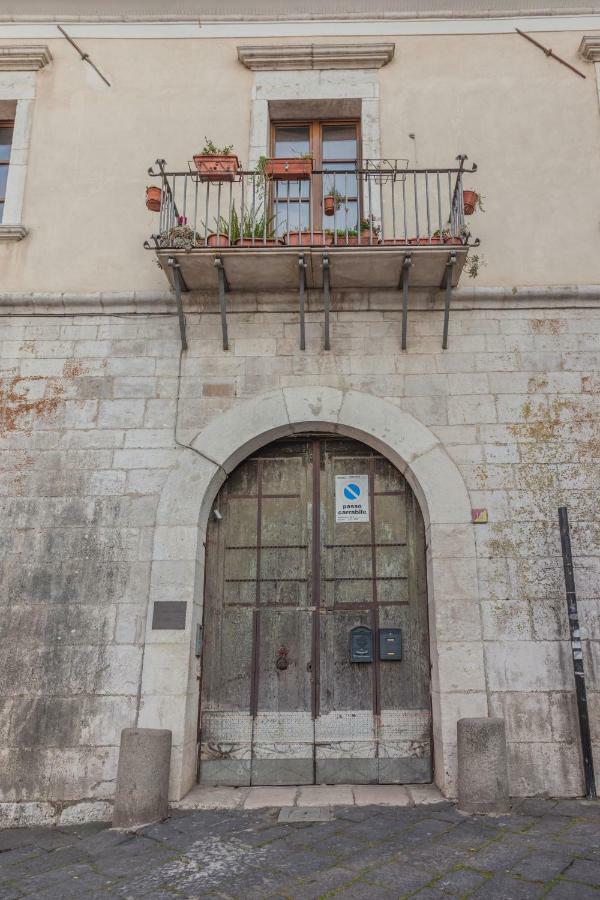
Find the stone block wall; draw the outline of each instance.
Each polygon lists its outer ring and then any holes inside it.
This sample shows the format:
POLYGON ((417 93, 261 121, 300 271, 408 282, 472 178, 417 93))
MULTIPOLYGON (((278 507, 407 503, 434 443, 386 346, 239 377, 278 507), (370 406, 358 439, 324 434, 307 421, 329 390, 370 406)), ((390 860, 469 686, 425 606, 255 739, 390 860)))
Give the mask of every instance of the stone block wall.
MULTIPOLYGON (((177 318, 170 314, 16 315, 0 319, 0 516, 3 576, 0 585, 0 798, 6 816, 38 821, 106 813, 114 788, 120 730, 137 724, 142 701, 140 683, 148 605, 156 512, 162 485, 181 456, 193 452, 174 443, 191 441, 206 423, 249 398, 278 387, 324 385, 383 396, 430 427, 460 469, 474 507, 488 508, 489 524, 475 526, 480 605, 470 627, 483 637, 489 714, 506 718, 512 794, 578 795, 583 791, 557 513, 560 504, 569 508, 597 768, 600 757, 600 307, 557 304, 544 308, 507 302, 452 311, 448 351, 441 351, 442 312, 435 308, 410 311, 408 352, 400 351, 400 315, 391 307, 371 308, 359 297, 339 302, 332 316, 332 351, 322 352, 322 313, 308 313, 306 352, 298 350, 298 314, 285 306, 229 314, 230 351, 222 351, 218 315, 187 311, 189 349, 181 361, 177 318)), ((155 569, 153 598, 193 600, 180 587, 190 581, 170 547, 186 537, 170 530, 155 569)), ((466 640, 464 614, 449 604, 445 639, 466 640)), ((188 648, 172 665, 189 665, 188 648)), ((156 673, 157 681, 169 681, 170 669, 156 673)), ((460 570, 447 576, 460 582, 460 570)))

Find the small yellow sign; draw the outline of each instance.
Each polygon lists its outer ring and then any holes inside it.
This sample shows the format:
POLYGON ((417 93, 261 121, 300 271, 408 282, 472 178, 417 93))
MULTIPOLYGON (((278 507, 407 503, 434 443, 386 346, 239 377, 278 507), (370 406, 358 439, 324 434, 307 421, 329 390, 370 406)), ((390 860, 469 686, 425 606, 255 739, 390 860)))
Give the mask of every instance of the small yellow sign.
POLYGON ((488 510, 484 508, 472 508, 472 524, 484 524, 488 523, 488 510))

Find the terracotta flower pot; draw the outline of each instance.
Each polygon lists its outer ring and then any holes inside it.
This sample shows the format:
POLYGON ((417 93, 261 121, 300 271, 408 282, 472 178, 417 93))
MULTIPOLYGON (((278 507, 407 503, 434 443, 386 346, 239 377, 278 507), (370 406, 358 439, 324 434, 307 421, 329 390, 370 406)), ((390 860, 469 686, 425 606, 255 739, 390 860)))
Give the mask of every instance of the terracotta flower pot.
POLYGON ((338 246, 357 246, 359 243, 359 239, 357 235, 347 235, 343 234, 332 240, 332 244, 338 246))
POLYGON ((335 213, 335 200, 333 196, 329 195, 324 198, 323 203, 323 211, 326 216, 333 216, 335 213))
POLYGON ((303 245, 329 245, 332 241, 332 236, 322 231, 313 231, 311 236, 311 231, 290 231, 289 236, 286 237, 286 241, 290 246, 303 245))
POLYGON ((364 245, 369 245, 376 246, 380 241, 379 234, 375 230, 371 231, 369 228, 361 230, 360 236, 360 243, 364 245))
POLYGON ((218 182, 233 181, 240 167, 237 155, 231 154, 227 155, 219 154, 198 154, 193 157, 194 163, 201 177, 201 181, 218 182))
POLYGON ((278 239, 267 238, 265 242, 262 237, 257 237, 253 240, 252 238, 241 238, 235 241, 236 246, 252 247, 255 248, 265 247, 281 246, 282 242, 278 239))
POLYGON ((475 191, 469 190, 463 190, 463 207, 465 215, 472 215, 475 211, 478 199, 478 195, 475 191))
POLYGON ((156 212, 160 212, 162 191, 159 187, 152 186, 146 188, 146 207, 151 211, 156 212))
POLYGON ((442 243, 442 239, 437 236, 430 239, 426 237, 420 238, 412 238, 408 240, 408 244, 413 245, 438 245, 442 243))
POLYGON ((299 158, 273 158, 266 161, 265 168, 265 175, 275 180, 308 180, 312 174, 313 162, 312 158, 299 158))
POLYGON ((228 237, 222 234, 209 234, 207 240, 207 245, 210 247, 225 247, 229 246, 229 241, 228 237))
POLYGON ((448 235, 444 237, 444 244, 457 245, 462 245, 463 241, 461 237, 448 235))

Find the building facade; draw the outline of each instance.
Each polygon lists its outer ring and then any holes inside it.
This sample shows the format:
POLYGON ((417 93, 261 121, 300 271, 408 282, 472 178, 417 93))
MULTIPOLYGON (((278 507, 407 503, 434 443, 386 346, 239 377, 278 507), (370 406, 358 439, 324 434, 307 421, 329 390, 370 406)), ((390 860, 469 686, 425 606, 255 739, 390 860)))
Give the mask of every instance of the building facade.
POLYGON ((8 12, 0 16, 0 270, 2 505, 0 809, 4 821, 27 823, 111 816, 121 729, 134 726, 172 730, 171 797, 177 801, 199 780, 211 784, 435 781, 447 796, 455 795, 457 719, 501 715, 506 721, 512 794, 581 796, 583 773, 557 510, 569 508, 593 748, 600 761, 600 275, 598 259, 600 11, 455 4, 452 16, 432 4, 418 17, 400 5, 323 4, 198 7, 173 16, 118 12, 108 4, 97 10, 8 12), (239 167, 202 174, 193 158, 208 140, 237 154, 239 167), (265 157, 308 164, 306 178, 265 169, 265 157), (561 59, 546 55, 515 30, 525 32, 561 59))

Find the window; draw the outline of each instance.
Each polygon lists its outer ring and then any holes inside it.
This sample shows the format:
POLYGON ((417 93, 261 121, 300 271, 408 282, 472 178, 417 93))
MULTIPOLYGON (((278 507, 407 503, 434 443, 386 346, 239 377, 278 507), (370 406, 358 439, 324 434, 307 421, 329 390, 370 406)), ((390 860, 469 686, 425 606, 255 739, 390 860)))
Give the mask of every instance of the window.
POLYGON ((14 125, 14 120, 10 119, 0 119, 0 222, 2 221, 6 195, 6 189, 8 178, 8 173, 13 135, 14 125))
POLYGON ((276 181, 273 186, 273 211, 277 233, 282 234, 289 230, 308 230, 312 226, 314 230, 329 229, 357 230, 359 214, 358 182, 356 172, 359 162, 359 124, 355 121, 314 121, 308 122, 273 123, 272 128, 271 154, 275 157, 292 157, 312 155, 314 169, 323 173, 315 176, 309 181, 294 182, 276 181), (323 198, 333 193, 336 200, 334 216, 324 216, 323 211, 323 198))

